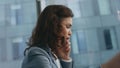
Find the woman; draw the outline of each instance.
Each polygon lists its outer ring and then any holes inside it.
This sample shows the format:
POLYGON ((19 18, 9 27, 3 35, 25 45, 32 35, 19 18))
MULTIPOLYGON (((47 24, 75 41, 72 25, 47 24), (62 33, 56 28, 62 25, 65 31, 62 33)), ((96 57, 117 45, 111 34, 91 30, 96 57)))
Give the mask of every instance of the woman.
POLYGON ((69 55, 70 55, 70 49, 71 51, 70 45, 70 41, 71 32, 72 20, 73 14, 71 10, 67 7, 62 5, 49 5, 42 11, 39 17, 36 25, 32 33, 31 39, 30 37, 28 44, 29 46, 25 51, 26 55, 24 59, 22 64, 22 68, 72 68, 72 60, 69 55))

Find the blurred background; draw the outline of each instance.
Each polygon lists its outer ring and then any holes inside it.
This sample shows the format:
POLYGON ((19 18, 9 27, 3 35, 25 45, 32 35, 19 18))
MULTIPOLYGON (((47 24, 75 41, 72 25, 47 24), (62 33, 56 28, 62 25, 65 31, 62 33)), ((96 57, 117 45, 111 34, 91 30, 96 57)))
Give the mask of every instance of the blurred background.
POLYGON ((23 53, 25 48, 27 47, 26 43, 31 35, 32 30, 34 27, 35 26, 38 15, 45 7, 46 6, 52 4, 60 4, 65 5, 72 9, 72 10, 74 14, 72 32, 71 43, 72 50, 71 55, 73 59, 74 63, 74 68, 100 68, 100 65, 108 61, 109 60, 119 52, 120 48, 120 0, 0 0, 0 68, 21 68, 21 64, 24 57, 23 53))

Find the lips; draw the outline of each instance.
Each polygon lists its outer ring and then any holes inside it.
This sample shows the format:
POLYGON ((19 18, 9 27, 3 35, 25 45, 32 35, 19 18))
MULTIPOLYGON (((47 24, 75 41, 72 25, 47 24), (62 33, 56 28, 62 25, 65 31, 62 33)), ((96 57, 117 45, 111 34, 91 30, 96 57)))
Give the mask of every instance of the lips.
POLYGON ((70 37, 65 38, 68 39, 70 39, 70 37))
POLYGON ((66 38, 66 40, 69 40, 71 38, 66 38))
POLYGON ((67 38, 66 39, 66 44, 70 44, 70 37, 69 37, 67 38))
POLYGON ((70 37, 67 37, 66 40, 66 45, 64 47, 66 52, 69 52, 70 50, 70 37))

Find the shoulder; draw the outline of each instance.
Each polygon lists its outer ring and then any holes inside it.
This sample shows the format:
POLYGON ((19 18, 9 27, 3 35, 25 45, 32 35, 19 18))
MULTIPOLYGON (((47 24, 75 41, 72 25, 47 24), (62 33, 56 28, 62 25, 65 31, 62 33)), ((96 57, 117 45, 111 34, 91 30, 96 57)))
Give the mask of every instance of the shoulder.
POLYGON ((32 47, 28 50, 27 54, 28 53, 24 59, 22 64, 22 68, 50 68, 50 60, 51 62, 50 58, 51 58, 47 52, 47 51, 41 48, 37 47, 32 47), (42 65, 41 66, 41 64, 42 64, 42 65))
POLYGON ((28 54, 26 55, 30 56, 39 55, 44 55, 48 56, 47 50, 46 52, 44 49, 37 47, 32 47, 28 50, 28 54))

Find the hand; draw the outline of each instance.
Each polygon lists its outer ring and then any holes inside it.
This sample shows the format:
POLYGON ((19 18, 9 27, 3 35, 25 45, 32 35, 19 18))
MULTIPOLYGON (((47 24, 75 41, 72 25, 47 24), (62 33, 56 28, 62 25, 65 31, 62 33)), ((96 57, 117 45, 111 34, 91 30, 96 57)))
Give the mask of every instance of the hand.
POLYGON ((70 50, 71 52, 70 42, 68 41, 66 41, 66 44, 58 47, 57 46, 55 50, 55 54, 56 54, 58 58, 65 60, 69 60, 70 58, 70 50))

